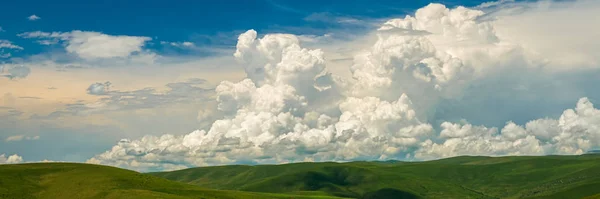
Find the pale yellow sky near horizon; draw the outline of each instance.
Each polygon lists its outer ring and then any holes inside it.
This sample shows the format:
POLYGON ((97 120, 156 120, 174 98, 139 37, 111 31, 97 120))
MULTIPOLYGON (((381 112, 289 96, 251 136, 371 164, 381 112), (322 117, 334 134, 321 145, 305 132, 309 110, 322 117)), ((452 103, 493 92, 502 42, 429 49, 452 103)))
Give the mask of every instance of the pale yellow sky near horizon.
POLYGON ((54 68, 44 67, 31 67, 31 73, 27 78, 11 80, 7 78, 0 78, 0 106, 13 108, 23 112, 22 117, 28 117, 34 114, 43 115, 47 115, 64 107, 63 105, 78 102, 93 103, 104 96, 89 95, 86 90, 93 83, 111 81, 111 90, 128 91, 137 90, 150 87, 155 89, 160 92, 168 89, 165 85, 169 83, 178 82, 183 82, 192 78, 199 78, 207 80, 210 85, 216 85, 223 80, 236 81, 246 77, 242 69, 227 69, 199 70, 188 67, 164 68, 143 68, 143 69, 156 71, 154 76, 148 76, 144 74, 135 73, 134 68, 99 68, 77 69, 65 71, 58 71, 54 68), (166 69, 178 71, 176 75, 169 73, 165 73, 161 71, 166 69))

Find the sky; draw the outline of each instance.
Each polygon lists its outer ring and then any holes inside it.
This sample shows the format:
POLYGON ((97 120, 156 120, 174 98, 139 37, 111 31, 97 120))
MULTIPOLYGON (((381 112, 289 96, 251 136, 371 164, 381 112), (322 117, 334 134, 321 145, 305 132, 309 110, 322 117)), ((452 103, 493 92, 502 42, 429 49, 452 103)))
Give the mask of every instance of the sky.
POLYGON ((600 81, 599 1, 590 0, 470 1, 299 1, 273 0, 205 2, 201 1, 147 1, 143 3, 128 1, 64 1, 3 2, 0 14, 0 163, 56 161, 81 162, 109 165, 141 171, 171 170, 198 166, 236 164, 270 164, 312 161, 394 160, 419 161, 463 155, 576 155, 600 148, 600 111, 593 106, 600 98, 596 86, 600 81))

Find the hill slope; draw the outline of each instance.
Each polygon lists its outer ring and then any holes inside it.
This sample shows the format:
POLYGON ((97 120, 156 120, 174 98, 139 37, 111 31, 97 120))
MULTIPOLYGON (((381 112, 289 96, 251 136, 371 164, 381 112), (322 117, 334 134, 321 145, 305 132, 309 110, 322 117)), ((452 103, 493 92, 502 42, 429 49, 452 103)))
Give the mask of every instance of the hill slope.
POLYGON ((179 199, 186 198, 288 198, 325 198, 327 197, 295 196, 281 194, 255 193, 236 191, 223 191, 206 189, 183 183, 171 181, 149 175, 112 167, 96 165, 67 163, 37 163, 33 164, 0 165, 0 198, 16 198, 20 199, 33 198, 175 198, 179 199))
POLYGON ((279 193, 297 193, 301 191, 318 192, 331 195, 358 198, 416 198, 420 197, 435 198, 580 198, 600 193, 600 155, 583 155, 579 156, 506 157, 460 157, 424 162, 362 162, 340 163, 301 163, 280 165, 234 166, 226 166, 195 168, 169 172, 151 173, 151 175, 210 188, 279 193))

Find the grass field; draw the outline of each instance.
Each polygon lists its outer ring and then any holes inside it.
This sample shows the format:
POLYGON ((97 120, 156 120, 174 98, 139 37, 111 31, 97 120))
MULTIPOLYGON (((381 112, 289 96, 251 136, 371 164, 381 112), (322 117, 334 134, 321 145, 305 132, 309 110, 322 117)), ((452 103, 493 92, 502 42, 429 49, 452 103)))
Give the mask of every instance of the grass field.
POLYGON ((118 168, 96 165, 69 163, 44 163, 9 165, 0 165, 0 198, 241 198, 362 198, 366 199, 407 198, 592 198, 600 198, 600 155, 583 155, 578 156, 506 157, 460 157, 424 162, 407 162, 391 161, 387 162, 311 163, 299 163, 279 165, 260 165, 254 166, 238 165, 194 168, 177 171, 152 173, 145 174, 118 168))
POLYGON ((195 168, 171 172, 151 173, 153 175, 173 180, 210 188, 279 193, 294 193, 298 191, 311 191, 335 196, 359 198, 403 198, 570 198, 580 198, 600 193, 600 155, 583 155, 579 156, 508 157, 460 157, 424 162, 361 162, 339 163, 303 163, 280 165, 238 166, 226 166, 195 168))
POLYGON ((276 199, 283 198, 335 198, 324 196, 316 196, 264 193, 255 193, 236 191, 211 190, 183 183, 168 180, 127 170, 105 166, 69 163, 37 163, 33 164, 0 165, 0 198, 26 199, 31 198, 67 198, 71 199, 86 198, 159 198, 167 199, 200 198, 208 199, 215 198, 235 199, 250 198, 272 198, 276 199))

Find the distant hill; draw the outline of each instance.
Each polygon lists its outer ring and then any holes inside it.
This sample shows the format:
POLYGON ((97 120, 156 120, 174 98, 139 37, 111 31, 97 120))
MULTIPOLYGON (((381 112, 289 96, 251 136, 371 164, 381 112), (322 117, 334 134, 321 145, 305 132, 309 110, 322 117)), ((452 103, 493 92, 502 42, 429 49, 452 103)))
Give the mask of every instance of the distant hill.
POLYGON ((279 165, 262 165, 252 166, 238 165, 194 168, 170 172, 149 173, 152 175, 172 180, 215 189, 278 193, 307 193, 356 198, 521 198, 581 198, 585 197, 596 198, 600 195, 600 155, 582 155, 580 156, 548 156, 534 157, 530 156, 508 157, 483 157, 465 156, 425 162, 411 162, 389 161, 385 162, 315 163, 299 163, 279 165))
POLYGON ((31 198, 45 198, 52 199, 59 198, 72 199, 95 198, 107 198, 111 199, 122 198, 145 198, 180 199, 191 198, 206 199, 223 198, 228 199, 251 198, 334 198, 323 196, 299 196, 284 194, 254 193, 235 191, 210 190, 192 185, 167 180, 149 175, 112 167, 85 164, 65 163, 36 163, 34 164, 0 165, 0 198, 26 199, 31 198))

